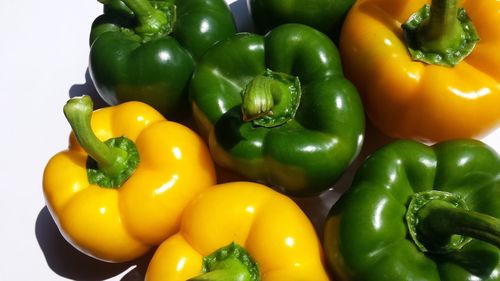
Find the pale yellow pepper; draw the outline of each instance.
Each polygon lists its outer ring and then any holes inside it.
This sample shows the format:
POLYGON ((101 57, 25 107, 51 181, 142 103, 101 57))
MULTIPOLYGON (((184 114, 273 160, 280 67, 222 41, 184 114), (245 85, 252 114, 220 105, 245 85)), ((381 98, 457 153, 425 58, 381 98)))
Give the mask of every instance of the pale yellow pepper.
POLYGON ((320 242, 310 221, 298 206, 289 198, 261 184, 246 182, 233 182, 218 185, 214 188, 204 192, 191 202, 183 214, 180 231, 162 243, 155 253, 149 265, 146 275, 146 281, 184 281, 191 278, 195 280, 258 280, 247 276, 236 279, 230 274, 239 272, 221 265, 217 277, 206 275, 197 279, 202 272, 202 262, 204 258, 219 249, 233 243, 241 246, 256 263, 260 273, 260 281, 292 281, 296 280, 311 281, 323 281, 329 279, 323 260, 323 254, 320 242), (221 276, 230 277, 229 279, 222 279, 221 276))
MULTIPOLYGON (((63 236, 74 246, 81 251, 95 258, 110 262, 123 262, 137 258, 179 230, 181 214, 188 203, 199 193, 216 184, 216 178, 214 168, 208 149, 203 141, 194 131, 180 124, 168 121, 158 112, 144 103, 130 102, 97 110, 92 113, 92 102, 89 97, 69 100, 77 109, 70 113, 83 138, 76 140, 75 134, 71 134, 69 148, 53 156, 48 163, 44 172, 43 187, 48 208, 63 236), (139 163, 126 180, 114 187, 104 187, 97 183, 90 183, 87 166, 90 157, 85 150, 98 150, 97 154, 107 154, 108 156, 96 155, 98 166, 112 174, 120 160, 115 156, 121 153, 114 148, 109 150, 102 147, 102 141, 124 136, 134 143, 139 156, 139 163), (90 148, 83 149, 79 142, 83 139, 90 148), (96 139, 88 138, 93 132, 96 139), (83 128, 88 120, 88 128, 83 128), (106 160, 113 164, 105 165, 106 160)), ((75 132, 75 124, 71 124, 75 132)))

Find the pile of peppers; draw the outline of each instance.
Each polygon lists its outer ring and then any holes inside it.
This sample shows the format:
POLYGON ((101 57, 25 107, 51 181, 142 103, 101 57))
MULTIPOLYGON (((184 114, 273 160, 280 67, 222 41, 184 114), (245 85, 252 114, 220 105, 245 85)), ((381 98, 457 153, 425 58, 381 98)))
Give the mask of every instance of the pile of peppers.
POLYGON ((64 238, 76 249, 95 259, 112 263, 131 262, 153 252, 143 279, 150 281, 238 280, 345 281, 425 280, 429 281, 500 280, 500 154, 479 139, 500 126, 500 1, 490 0, 251 0, 247 1, 256 31, 237 31, 233 12, 224 0, 100 0, 104 12, 94 20, 90 29, 89 72, 98 93, 108 106, 95 110, 92 96, 73 97, 62 108, 71 129, 68 148, 54 155, 46 165, 43 177, 43 189, 47 207, 64 238), (318 197, 336 187, 349 168, 355 169, 351 184, 318 226, 296 199, 318 197), (366 123, 391 139, 359 160, 366 138, 366 123))

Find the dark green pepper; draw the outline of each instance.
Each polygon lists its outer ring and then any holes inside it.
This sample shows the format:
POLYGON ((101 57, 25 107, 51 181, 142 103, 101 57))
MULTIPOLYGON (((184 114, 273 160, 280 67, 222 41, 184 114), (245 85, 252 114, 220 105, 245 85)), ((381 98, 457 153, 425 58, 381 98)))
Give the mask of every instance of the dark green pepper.
POLYGON ((162 0, 158 1, 138 0, 100 0, 104 5, 104 13, 95 20, 91 29, 90 39, 91 47, 90 51, 89 72, 98 92, 105 102, 111 105, 133 100, 145 102, 159 111, 168 118, 178 119, 189 111, 187 92, 187 86, 197 61, 205 51, 215 43, 232 35, 236 32, 234 20, 225 0, 162 0))
POLYGON ((256 28, 259 32, 264 33, 279 25, 289 23, 299 23, 308 25, 330 36, 337 43, 344 19, 355 0, 249 0, 249 4, 253 20, 256 28))
POLYGON ((284 193, 296 196, 306 196, 319 193, 330 187, 359 153, 364 133, 364 115, 361 102, 356 89, 343 75, 338 52, 332 41, 324 34, 308 26, 299 24, 287 24, 276 28, 264 36, 248 33, 240 33, 212 47, 200 61, 192 79, 190 90, 194 117, 202 134, 208 138, 211 151, 216 163, 249 179, 265 183, 284 193))
POLYGON ((500 263, 500 157, 495 151, 480 141, 472 140, 452 140, 429 146, 413 141, 397 141, 374 152, 361 166, 356 173, 351 187, 332 208, 325 224, 324 243, 327 259, 338 280, 388 281, 397 280, 457 281, 474 280, 499 280, 500 263))

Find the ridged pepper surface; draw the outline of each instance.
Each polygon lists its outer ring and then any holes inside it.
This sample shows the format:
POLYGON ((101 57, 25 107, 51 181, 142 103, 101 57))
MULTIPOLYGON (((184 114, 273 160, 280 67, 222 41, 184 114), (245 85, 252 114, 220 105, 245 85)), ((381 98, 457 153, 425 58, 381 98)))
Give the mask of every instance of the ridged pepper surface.
POLYGON ((500 51, 500 2, 495 0, 435 0, 431 2, 424 0, 359 0, 350 10, 343 26, 339 46, 346 76, 355 84, 363 100, 367 116, 375 126, 388 136, 399 138, 408 138, 433 142, 459 138, 480 138, 500 126, 500 51))
POLYGON ((146 274, 146 281, 182 281, 189 280, 220 281, 224 280, 259 281, 307 280, 322 281, 330 281, 323 259, 323 253, 320 242, 310 221, 298 206, 289 198, 263 185, 249 182, 233 182, 219 185, 202 193, 190 203, 183 214, 180 231, 162 243, 155 252, 146 274))
POLYGON ((327 259, 337 280, 389 281, 396 280, 458 281, 475 280, 499 280, 500 262, 500 157, 494 150, 483 143, 475 140, 457 140, 442 142, 432 146, 427 146, 418 142, 405 140, 388 144, 371 155, 357 171, 351 187, 333 206, 325 225, 324 243, 327 259))
POLYGON ((89 72, 96 88, 103 100, 112 105, 128 101, 140 101, 148 104, 168 118, 177 120, 188 116, 189 112, 187 93, 187 87, 197 60, 213 44, 236 33, 235 23, 230 10, 224 0, 161 0, 157 1, 141 0, 101 0, 104 5, 104 14, 96 18, 91 27, 90 44, 89 72))
POLYGON ((330 36, 336 43, 338 40, 343 21, 347 13, 355 1, 353 0, 253 0, 248 1, 250 8, 252 17, 258 31, 264 33, 280 25, 288 23, 299 23, 308 25, 330 36))
POLYGON ((198 193, 207 189, 215 184, 216 180, 214 168, 208 149, 202 139, 194 132, 185 126, 167 120, 158 112, 148 105, 138 102, 129 102, 114 106, 92 111, 92 100, 87 96, 70 100, 65 107, 64 111, 73 129, 68 149, 58 153, 50 159, 44 171, 43 188, 47 206, 59 229, 68 242, 84 253, 95 258, 110 262, 125 262, 139 257, 171 235, 177 232, 180 226, 180 217, 185 207, 198 193))
POLYGON ((203 56, 193 76, 190 89, 194 117, 202 134, 207 138, 212 155, 219 165, 252 180, 261 182, 285 193, 297 196, 305 196, 319 193, 331 187, 358 154, 363 141, 364 129, 364 113, 356 88, 343 76, 341 63, 336 47, 326 35, 308 26, 300 24, 286 24, 276 28, 264 36, 248 33, 241 33, 218 43, 203 56))

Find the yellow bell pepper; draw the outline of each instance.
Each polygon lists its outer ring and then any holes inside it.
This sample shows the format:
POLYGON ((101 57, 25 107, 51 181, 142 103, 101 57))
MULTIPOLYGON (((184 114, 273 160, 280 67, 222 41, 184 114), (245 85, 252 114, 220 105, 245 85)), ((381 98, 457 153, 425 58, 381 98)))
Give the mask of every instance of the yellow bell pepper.
POLYGON ((416 17, 409 17, 421 9, 429 0, 358 0, 348 14, 343 27, 339 45, 346 76, 356 85, 362 97, 367 115, 374 125, 387 135, 400 138, 411 138, 434 142, 447 139, 484 136, 500 125, 500 42, 500 0, 457 0, 445 1, 433 0, 430 9, 430 17, 416 29, 415 45, 423 47, 420 55, 428 51, 439 62, 431 63, 414 60, 409 49, 410 35, 403 30, 402 25, 409 19, 410 25, 419 20, 421 13, 416 17), (464 50, 465 58, 446 64, 448 56, 452 57, 456 55, 455 48, 463 45, 473 47, 468 55, 464 50), (461 11, 457 8, 462 6, 473 27, 461 27, 461 11), (475 29, 480 41, 471 40, 475 37, 466 33, 475 29), (470 41, 460 44, 459 39, 470 41))
POLYGON ((322 248, 311 223, 299 207, 289 198, 263 185, 249 182, 233 182, 218 185, 214 188, 202 193, 188 205, 183 215, 180 231, 163 242, 153 255, 146 273, 146 281, 225 280, 246 280, 281 281, 309 280, 320 281, 329 280, 324 264, 322 248), (230 253, 235 252, 242 258, 236 259, 230 253))
POLYGON ((208 149, 202 140, 195 132, 180 124, 168 121, 153 108, 143 103, 129 102, 93 111, 92 100, 87 96, 72 99, 65 105, 64 112, 73 129, 68 149, 60 152, 50 159, 45 169, 43 179, 43 187, 47 205, 50 212, 63 236, 75 247, 84 253, 101 260, 111 262, 123 262, 137 258, 179 230, 182 212, 187 204, 199 193, 214 185, 216 181, 214 167, 208 149))

